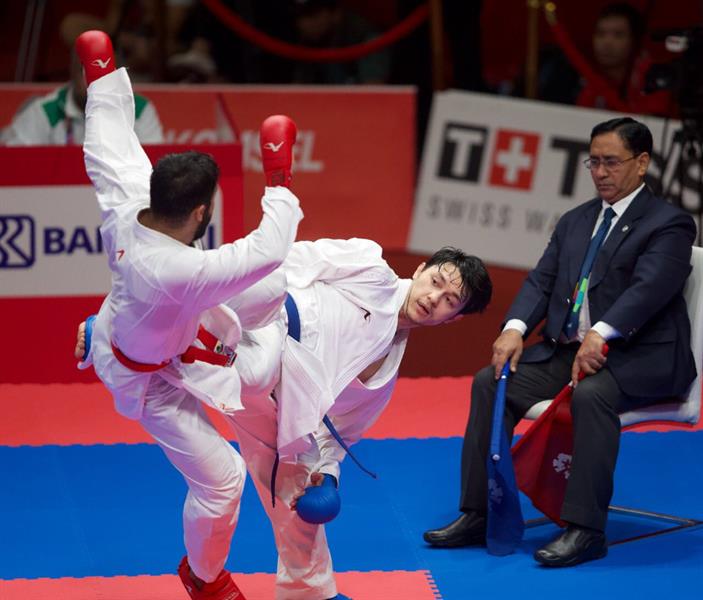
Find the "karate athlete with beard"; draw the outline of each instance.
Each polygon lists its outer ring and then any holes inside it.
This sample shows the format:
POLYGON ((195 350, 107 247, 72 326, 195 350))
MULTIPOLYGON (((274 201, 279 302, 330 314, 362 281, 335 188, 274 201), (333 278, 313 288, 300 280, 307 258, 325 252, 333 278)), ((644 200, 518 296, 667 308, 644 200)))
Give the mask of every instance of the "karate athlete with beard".
POLYGON ((321 421, 326 414, 347 446, 357 442, 385 408, 393 391, 410 329, 452 322, 465 314, 483 311, 492 294, 491 281, 481 260, 453 248, 443 248, 418 267, 411 279, 400 279, 382 257, 382 247, 364 239, 324 240, 295 243, 281 269, 287 277, 289 295, 280 319, 265 328, 243 333, 237 365, 242 381, 242 401, 246 409, 231 416, 241 451, 265 509, 271 521, 279 555, 275 600, 321 600, 346 597, 338 595, 323 525, 306 522, 293 510, 306 487, 338 483, 340 474, 339 465, 346 453, 321 421), (275 507, 271 498, 272 469, 278 453, 279 459, 275 481, 275 507), (299 335, 289 335, 299 322, 299 335))
MULTIPOLYGON (((84 150, 86 170, 96 190, 102 218, 101 234, 112 274, 112 291, 103 304, 92 331, 92 360, 97 374, 113 395, 117 412, 140 422, 187 481, 188 490, 183 513, 186 553, 178 573, 193 600, 245 600, 224 567, 237 519, 245 473, 243 461, 227 441, 218 434, 203 410, 203 401, 230 415, 241 408, 238 376, 231 366, 233 353, 214 351, 237 344, 242 326, 235 312, 220 303, 239 296, 277 268, 290 250, 302 215, 297 198, 285 187, 290 180, 291 147, 295 140, 295 125, 285 117, 270 118, 261 126, 262 159, 269 184, 262 201, 264 215, 258 228, 243 239, 206 252, 191 246, 205 231, 213 211, 213 202, 219 171, 211 156, 195 152, 167 155, 153 169, 134 132, 134 98, 126 69, 115 70, 113 50, 108 35, 94 30, 80 35, 75 47, 84 69, 88 91, 84 150)), ((258 287, 276 298, 285 279, 274 276, 258 287)), ((264 303, 260 316, 272 309, 264 303)), ((263 324, 262 320, 245 324, 249 327, 263 324)))

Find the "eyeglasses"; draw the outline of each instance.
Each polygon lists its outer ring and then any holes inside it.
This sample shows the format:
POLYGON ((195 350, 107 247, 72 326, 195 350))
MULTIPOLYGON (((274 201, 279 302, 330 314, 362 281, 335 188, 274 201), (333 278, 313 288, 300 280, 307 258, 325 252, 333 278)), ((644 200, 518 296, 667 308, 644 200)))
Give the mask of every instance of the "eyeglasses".
POLYGON ((606 170, 611 171, 618 169, 622 164, 631 160, 638 158, 639 154, 637 154, 627 159, 621 160, 614 157, 607 157, 602 159, 596 158, 589 158, 582 162, 588 170, 596 170, 601 163, 606 170))

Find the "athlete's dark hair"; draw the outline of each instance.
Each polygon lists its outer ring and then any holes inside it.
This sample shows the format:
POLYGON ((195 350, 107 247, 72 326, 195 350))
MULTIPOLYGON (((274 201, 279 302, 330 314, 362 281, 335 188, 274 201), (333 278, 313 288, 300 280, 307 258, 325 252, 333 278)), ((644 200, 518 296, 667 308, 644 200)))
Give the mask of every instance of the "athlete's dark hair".
POLYGON ((209 208, 214 194, 219 176, 219 169, 211 155, 194 151, 169 154, 160 159, 156 164, 151 175, 150 190, 150 206, 155 216, 168 220, 176 224, 182 223, 197 206, 204 205, 209 208))
POLYGON ((441 267, 448 263, 453 264, 459 271, 462 282, 462 299, 467 302, 458 313, 465 314, 483 312, 491 300, 492 292, 492 283, 484 263, 476 256, 468 255, 461 250, 447 245, 433 254, 427 261, 423 270, 433 266, 441 267))

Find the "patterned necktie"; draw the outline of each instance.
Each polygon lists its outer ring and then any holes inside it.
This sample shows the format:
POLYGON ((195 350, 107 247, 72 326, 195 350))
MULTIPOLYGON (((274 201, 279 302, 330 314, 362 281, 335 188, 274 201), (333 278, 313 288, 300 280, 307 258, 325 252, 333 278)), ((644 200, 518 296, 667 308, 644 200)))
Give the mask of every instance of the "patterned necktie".
POLYGON ((572 297, 572 311, 570 312, 564 327, 564 333, 567 339, 571 340, 578 329, 579 317, 580 312, 587 289, 589 277, 598 252, 609 230, 612 219, 615 215, 615 211, 612 207, 608 207, 605 211, 603 220, 590 242, 572 297))

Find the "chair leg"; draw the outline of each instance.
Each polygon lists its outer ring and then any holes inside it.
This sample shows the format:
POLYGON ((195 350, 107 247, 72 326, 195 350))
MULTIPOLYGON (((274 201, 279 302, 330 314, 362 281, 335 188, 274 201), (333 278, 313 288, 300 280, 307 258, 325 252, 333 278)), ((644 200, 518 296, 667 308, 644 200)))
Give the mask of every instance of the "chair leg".
MULTIPOLYGON (((669 523, 675 523, 676 525, 655 531, 610 542, 608 545, 611 546, 653 537, 703 525, 703 521, 637 509, 611 505, 608 512, 632 516, 636 516, 654 519, 669 523)), ((525 528, 531 528, 543 525, 552 522, 548 517, 541 517, 525 520, 525 528)))
POLYGON ((544 525, 552 522, 552 520, 547 517, 539 517, 537 518, 529 519, 525 521, 525 527, 526 529, 544 525))
POLYGON ((699 520, 680 517, 677 516, 631 508, 611 505, 609 508, 609 512, 626 515, 643 517, 658 520, 669 523, 675 523, 676 525, 648 533, 610 542, 609 546, 630 542, 670 533, 703 525, 703 521, 699 520))

